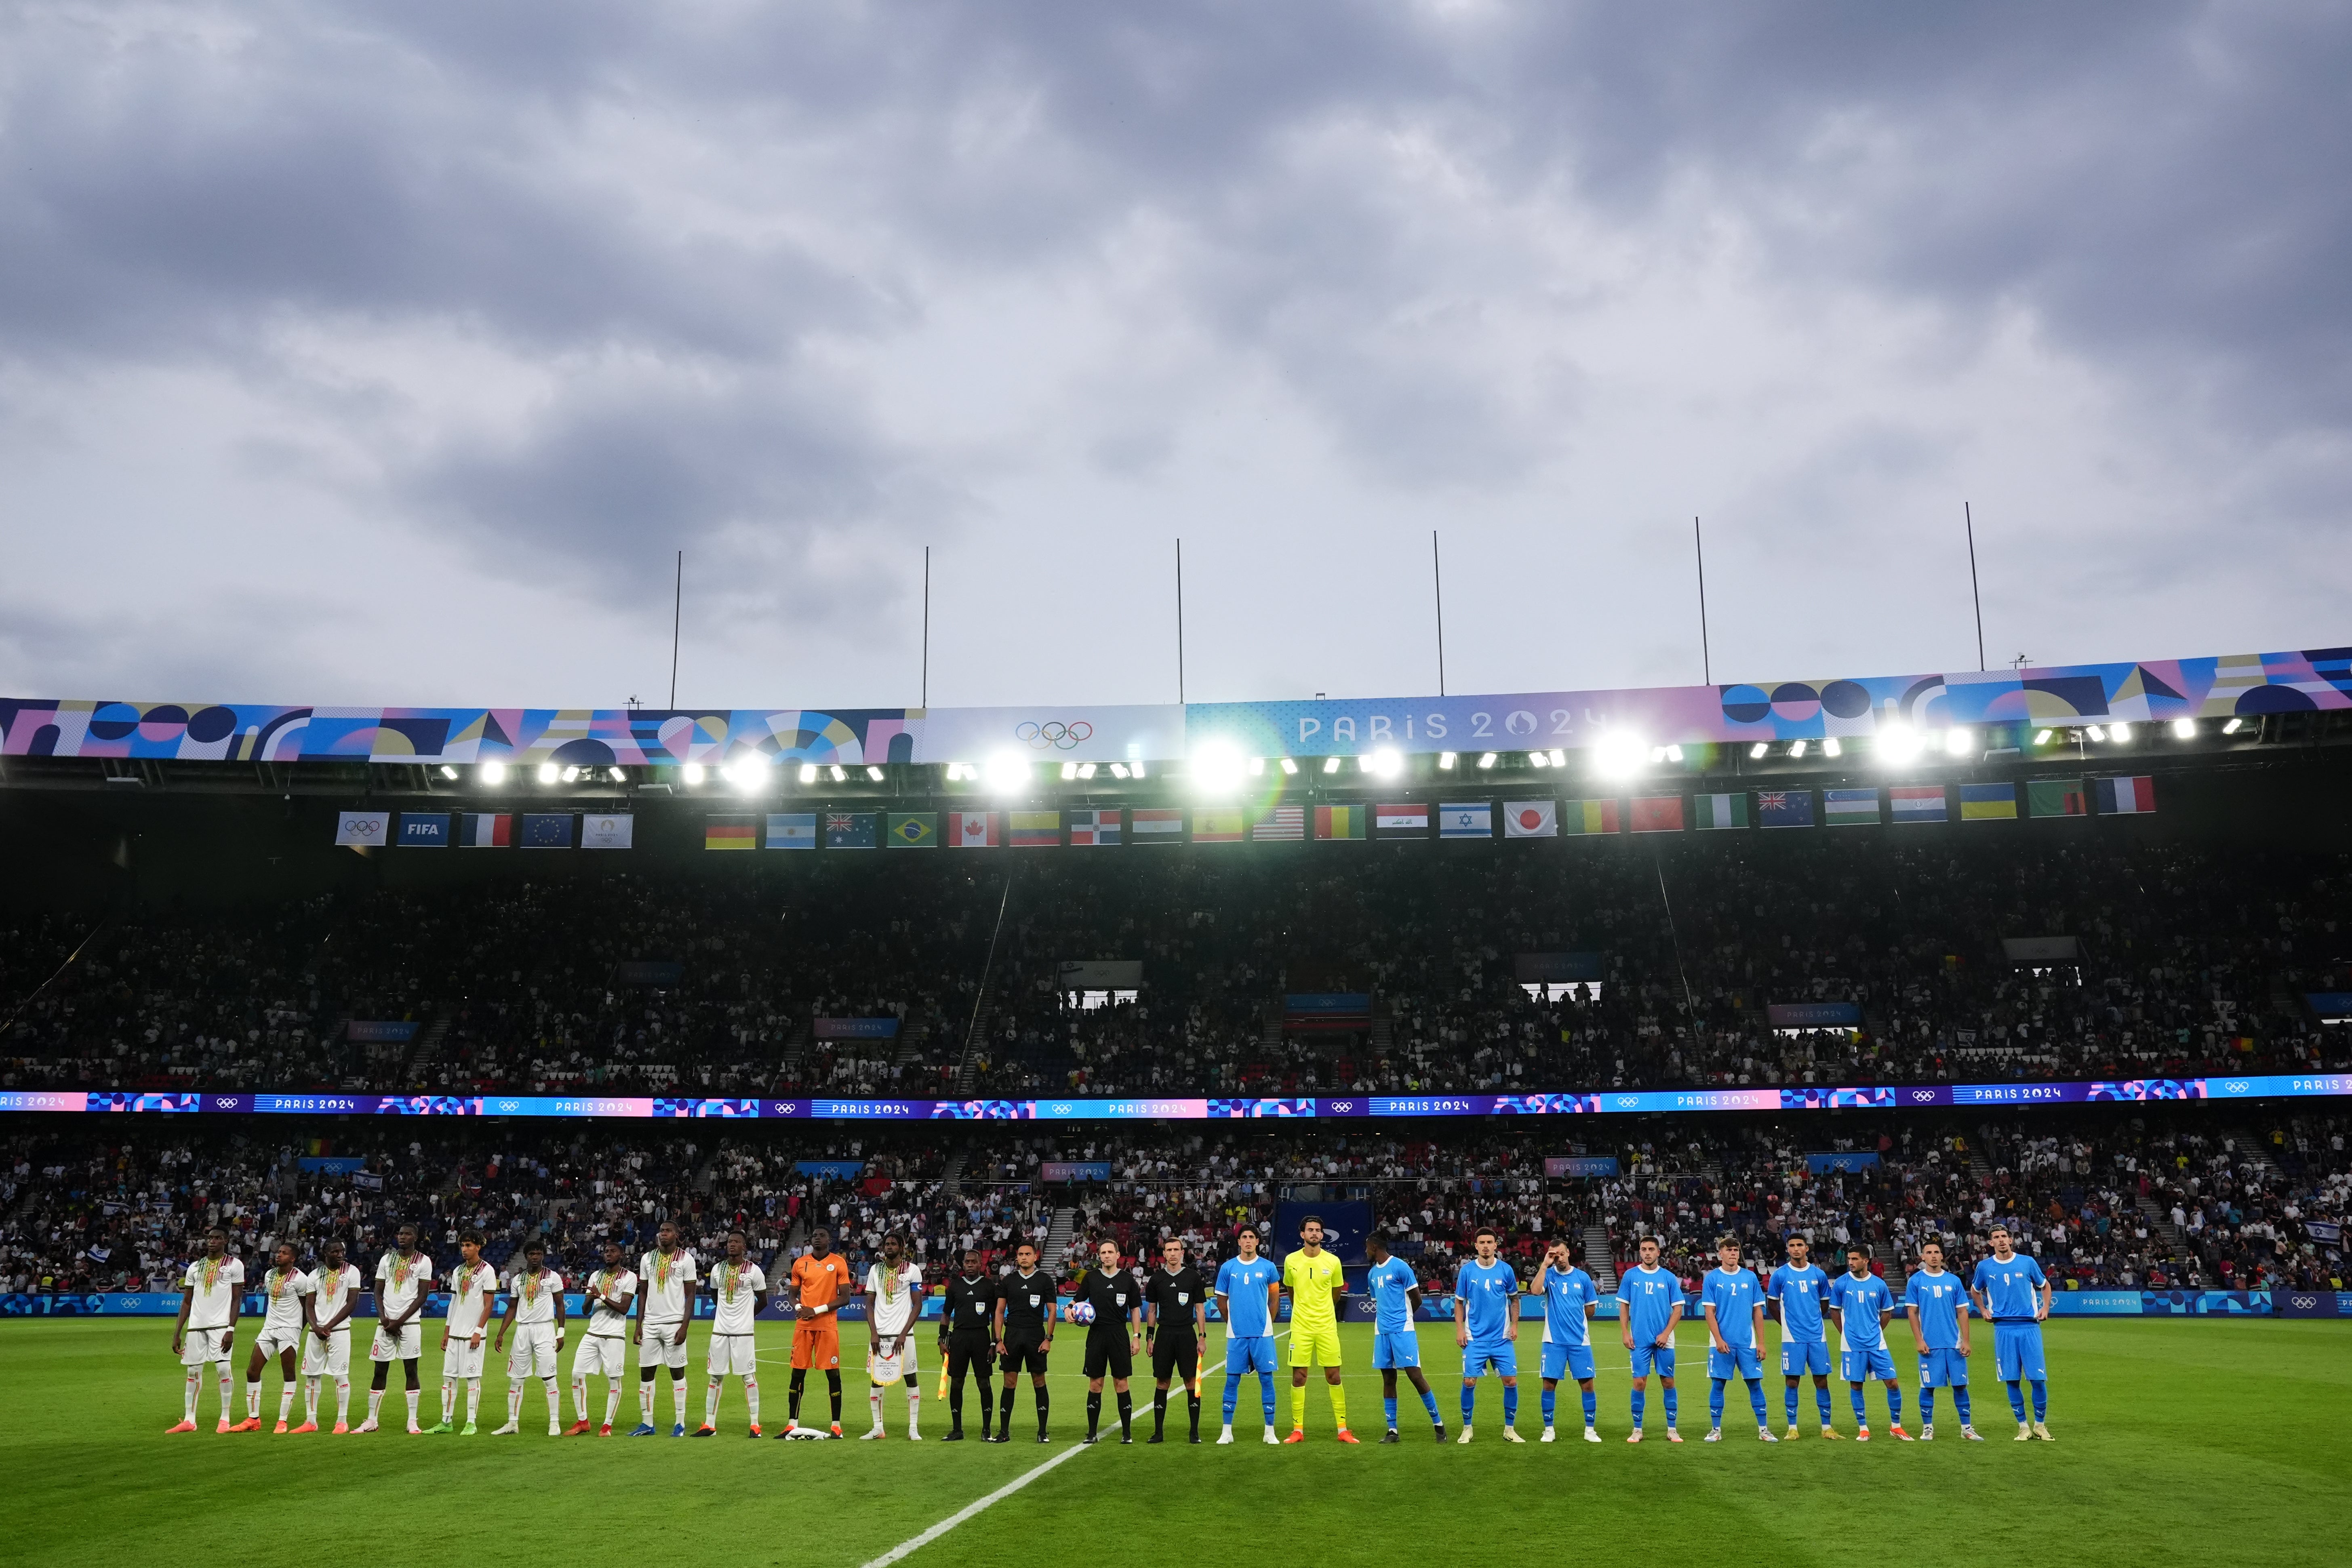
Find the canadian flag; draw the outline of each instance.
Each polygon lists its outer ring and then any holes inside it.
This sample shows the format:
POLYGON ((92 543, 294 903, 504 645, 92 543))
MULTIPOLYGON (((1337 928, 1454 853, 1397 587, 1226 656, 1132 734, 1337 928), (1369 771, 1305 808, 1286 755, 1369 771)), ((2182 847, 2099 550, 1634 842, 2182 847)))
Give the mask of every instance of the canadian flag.
POLYGON ((949 814, 949 844, 956 847, 999 847, 998 814, 986 812, 953 812, 949 814))

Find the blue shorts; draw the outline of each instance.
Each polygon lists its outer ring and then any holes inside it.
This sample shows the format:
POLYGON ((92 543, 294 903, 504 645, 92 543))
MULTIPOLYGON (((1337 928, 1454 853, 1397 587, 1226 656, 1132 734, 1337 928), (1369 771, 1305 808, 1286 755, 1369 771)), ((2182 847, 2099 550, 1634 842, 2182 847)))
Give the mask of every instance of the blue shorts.
POLYGON ((1873 1380, 1896 1382, 1896 1373, 1891 1352, 1883 1344, 1868 1349, 1848 1349, 1841 1352, 1843 1378, 1849 1383, 1861 1383, 1873 1380))
POLYGON ((1925 1350, 1919 1353, 1918 1385, 1923 1388, 1941 1386, 1966 1386, 1969 1382, 1968 1360, 1956 1347, 1925 1350))
POLYGON ((1825 1341, 1809 1342, 1783 1341, 1780 1347, 1780 1369, 1785 1376, 1797 1377, 1811 1373, 1825 1377, 1832 1371, 1830 1352, 1825 1341))
POLYGON ((1545 1380, 1556 1382, 1567 1377, 1581 1382, 1593 1379, 1596 1372, 1590 1345, 1571 1345, 1545 1342, 1541 1348, 1541 1375, 1545 1380))
POLYGON ((1753 1346, 1735 1347, 1728 1352, 1717 1351, 1711 1345, 1708 1352, 1708 1375, 1711 1380, 1728 1380, 1736 1376, 1746 1379, 1759 1379, 1761 1375, 1760 1357, 1753 1346))
POLYGON ((1648 1375, 1654 1368, 1659 1376, 1667 1377, 1675 1376, 1675 1352, 1673 1346, 1660 1347, 1651 1343, 1637 1343, 1631 1352, 1633 1375, 1638 1378, 1648 1375))
POLYGON ((1226 1342, 1226 1370, 1229 1374, 1239 1374, 1253 1371, 1270 1375, 1276 1370, 1276 1351, 1273 1338, 1266 1336, 1241 1337, 1229 1336, 1226 1342))
POLYGON ((1517 1377, 1517 1370, 1515 1342, 1506 1341, 1474 1341, 1464 1350, 1463 1373, 1464 1378, 1475 1378, 1490 1368, 1504 1377, 1517 1377))
POLYGON ((2037 1322, 1994 1325, 1994 1345, 2000 1379, 2004 1382, 2027 1381, 2046 1381, 2041 1325, 2037 1322))
POLYGON ((1420 1367, 1417 1332, 1409 1328, 1402 1331, 1375 1333, 1371 1363, 1374 1370, 1391 1370, 1420 1367))

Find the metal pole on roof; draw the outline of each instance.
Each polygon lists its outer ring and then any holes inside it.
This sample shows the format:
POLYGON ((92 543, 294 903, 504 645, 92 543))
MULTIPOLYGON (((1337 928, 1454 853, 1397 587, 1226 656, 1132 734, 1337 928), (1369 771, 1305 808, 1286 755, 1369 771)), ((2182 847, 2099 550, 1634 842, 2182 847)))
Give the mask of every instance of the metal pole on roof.
POLYGON ((1987 668, 1984 648, 1980 594, 1979 586, 1977 559, 1973 542, 1972 511, 1969 503, 1964 500, 1964 522, 1966 527, 1971 574, 1972 603, 1974 606, 1980 673, 1987 668))

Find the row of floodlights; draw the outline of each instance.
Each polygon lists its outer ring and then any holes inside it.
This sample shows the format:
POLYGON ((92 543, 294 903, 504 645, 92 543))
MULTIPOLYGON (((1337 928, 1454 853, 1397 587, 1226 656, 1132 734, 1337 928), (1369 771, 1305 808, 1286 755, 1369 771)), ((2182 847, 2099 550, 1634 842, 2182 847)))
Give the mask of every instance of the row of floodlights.
MULTIPOLYGON (((1301 761, 1292 757, 1244 757, 1234 749, 1212 743, 1189 759, 1189 779, 1198 788, 1211 794, 1233 793, 1272 768, 1289 777, 1300 773, 1301 761)), ((1905 763, 1937 750, 1955 759, 1976 754, 1980 742, 1976 731, 1965 726, 1927 731, 1898 724, 1881 728, 1874 736, 1873 753, 1886 763, 1905 763)), ((1681 744, 1651 745, 1628 732, 1605 733, 1591 747, 1592 770, 1604 777, 1628 777, 1647 766, 1683 762, 1681 744)), ((949 763, 944 773, 950 782, 982 784, 994 793, 1013 794, 1035 783, 1035 768, 1030 758, 1008 752, 981 763, 949 763)), ((689 762, 679 772, 687 787, 701 787, 713 779, 753 793, 774 777, 775 767, 761 757, 711 767, 689 762)), ((1394 748, 1381 748, 1351 758, 1331 755, 1318 759, 1320 773, 1339 774, 1352 763, 1359 773, 1383 780, 1398 778, 1405 769, 1405 756, 1394 748)), ((624 767, 543 763, 534 773, 541 785, 629 782, 624 767)), ((1058 766, 1063 782, 1093 781, 1101 772, 1118 781, 1148 777, 1143 761, 1108 763, 1064 761, 1058 766)), ((2136 728, 2126 721, 2065 731, 2102 745, 2131 743, 2136 728)), ((1838 759, 1844 750, 1838 737, 1786 742, 1781 754, 1799 761, 1816 752, 1824 758, 1838 759)), ((844 765, 803 763, 796 772, 801 784, 848 782, 851 770, 844 765)), ((1532 769, 1565 768, 1569 763, 1563 749, 1528 751, 1524 761, 1532 769)), ((485 784, 500 785, 509 778, 509 765, 495 761, 478 764, 476 776, 485 784)), ((2194 740, 2200 731, 2196 720, 2171 721, 2168 730, 2178 740, 2194 740)), ((1449 751, 1437 754, 1436 768, 1451 773, 1460 767, 1464 754, 1449 751)), ((1503 754, 1489 751, 1475 755, 1472 764, 1482 772, 1497 766, 1503 754)), ((2032 737, 2032 745, 2046 746, 2059 738, 2059 730, 2042 727, 2032 737)), ((1748 754, 1756 761, 1770 756, 1774 742, 1752 742, 1748 754)), ((865 764, 860 771, 869 782, 883 783, 887 775, 880 765, 865 764)), ((2221 725, 2221 733, 2234 736, 2244 725, 2235 716, 2221 725)), ((439 773, 453 782, 460 776, 456 767, 444 764, 439 773)))

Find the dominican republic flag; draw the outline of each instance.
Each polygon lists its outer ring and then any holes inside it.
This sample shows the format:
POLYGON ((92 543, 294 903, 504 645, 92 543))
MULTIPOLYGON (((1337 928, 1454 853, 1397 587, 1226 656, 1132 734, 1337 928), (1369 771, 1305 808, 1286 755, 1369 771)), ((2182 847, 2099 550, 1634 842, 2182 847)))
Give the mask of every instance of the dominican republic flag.
POLYGON ((825 813, 824 816, 825 849, 872 849, 877 847, 877 813, 825 813))
POLYGON ((817 816, 814 812, 768 814, 766 820, 766 847, 770 850, 813 850, 816 847, 817 816))
POLYGON ((633 847, 633 814, 595 814, 583 816, 580 847, 586 849, 626 849, 633 847))
POLYGON ((1962 821, 2000 820, 2015 820, 2019 815, 2014 784, 1962 784, 1959 787, 1962 821))
POLYGON ((1132 808, 1129 826, 1133 842, 1139 844, 1180 844, 1183 842, 1183 814, 1181 808, 1132 808))
POLYGON ((948 816, 947 841, 951 847, 996 847, 1002 845, 1001 814, 986 812, 951 812, 948 816))
POLYGON ((1638 833, 1684 830, 1683 797, 1676 795, 1636 797, 1632 802, 1632 832, 1638 833))
POLYGON ((1118 845, 1121 841, 1121 814, 1119 808, 1073 811, 1070 815, 1069 842, 1072 847, 1097 847, 1118 845))
POLYGON ((1620 802, 1614 799, 1567 800, 1561 816, 1562 831, 1570 836, 1617 835, 1622 831, 1620 802))
POLYGON ((1947 794, 1943 785, 1927 786, 1891 786, 1888 792, 1892 818, 1895 824, 1918 823, 1941 823, 1948 820, 1947 794))
POLYGON ((1374 837, 1427 837, 1430 826, 1430 810, 1425 803, 1377 804, 1373 809, 1374 837))
POLYGON ((573 847, 575 818, 569 813, 525 813, 521 823, 521 847, 573 847))
POLYGON ((1307 831, 1305 808, 1297 805, 1276 805, 1251 826, 1251 838, 1255 841, 1305 841, 1307 831))
POLYGON ((2129 776, 2102 777, 2095 781, 2098 810, 2102 815, 2121 814, 2153 814, 2156 808, 2152 776, 2129 776))
POLYGON ((1491 839, 1493 836, 1491 802, 1474 803, 1442 803, 1439 807, 1439 835, 1441 838, 1474 840, 1491 839))
POLYGON ((1809 790, 1791 791, 1759 791, 1756 797, 1759 825, 1765 828, 1810 828, 1815 825, 1812 793, 1809 790))
POLYGON ((1242 842, 1245 836, 1245 815, 1241 809, 1200 807, 1195 810, 1192 842, 1196 844, 1242 842))
POLYGON ((1059 811, 1016 811, 1009 814, 1010 843, 1014 847, 1062 847, 1061 818, 1059 811))
POLYGON ((1826 826, 1832 827, 1843 826, 1878 826, 1880 821, 1878 794, 1875 788, 1827 789, 1823 793, 1826 826))
MULTIPOLYGON (((1746 829, 1749 825, 1747 796, 1742 793, 1698 794, 1692 800, 1693 826, 1698 830, 1746 829)), ((1784 792, 1776 798, 1784 801, 1790 797, 1784 792)), ((1810 797, 1807 794, 1807 816, 1810 817, 1810 797)), ((1637 819, 1636 831, 1643 830, 1637 819)))
POLYGON ((496 813, 479 814, 468 813, 462 815, 458 845, 465 847, 508 847, 513 846, 513 814, 496 813))
POLYGON ((1503 808, 1505 837, 1508 838, 1546 838, 1555 837, 1558 831, 1557 802, 1548 800, 1505 802, 1503 808))

